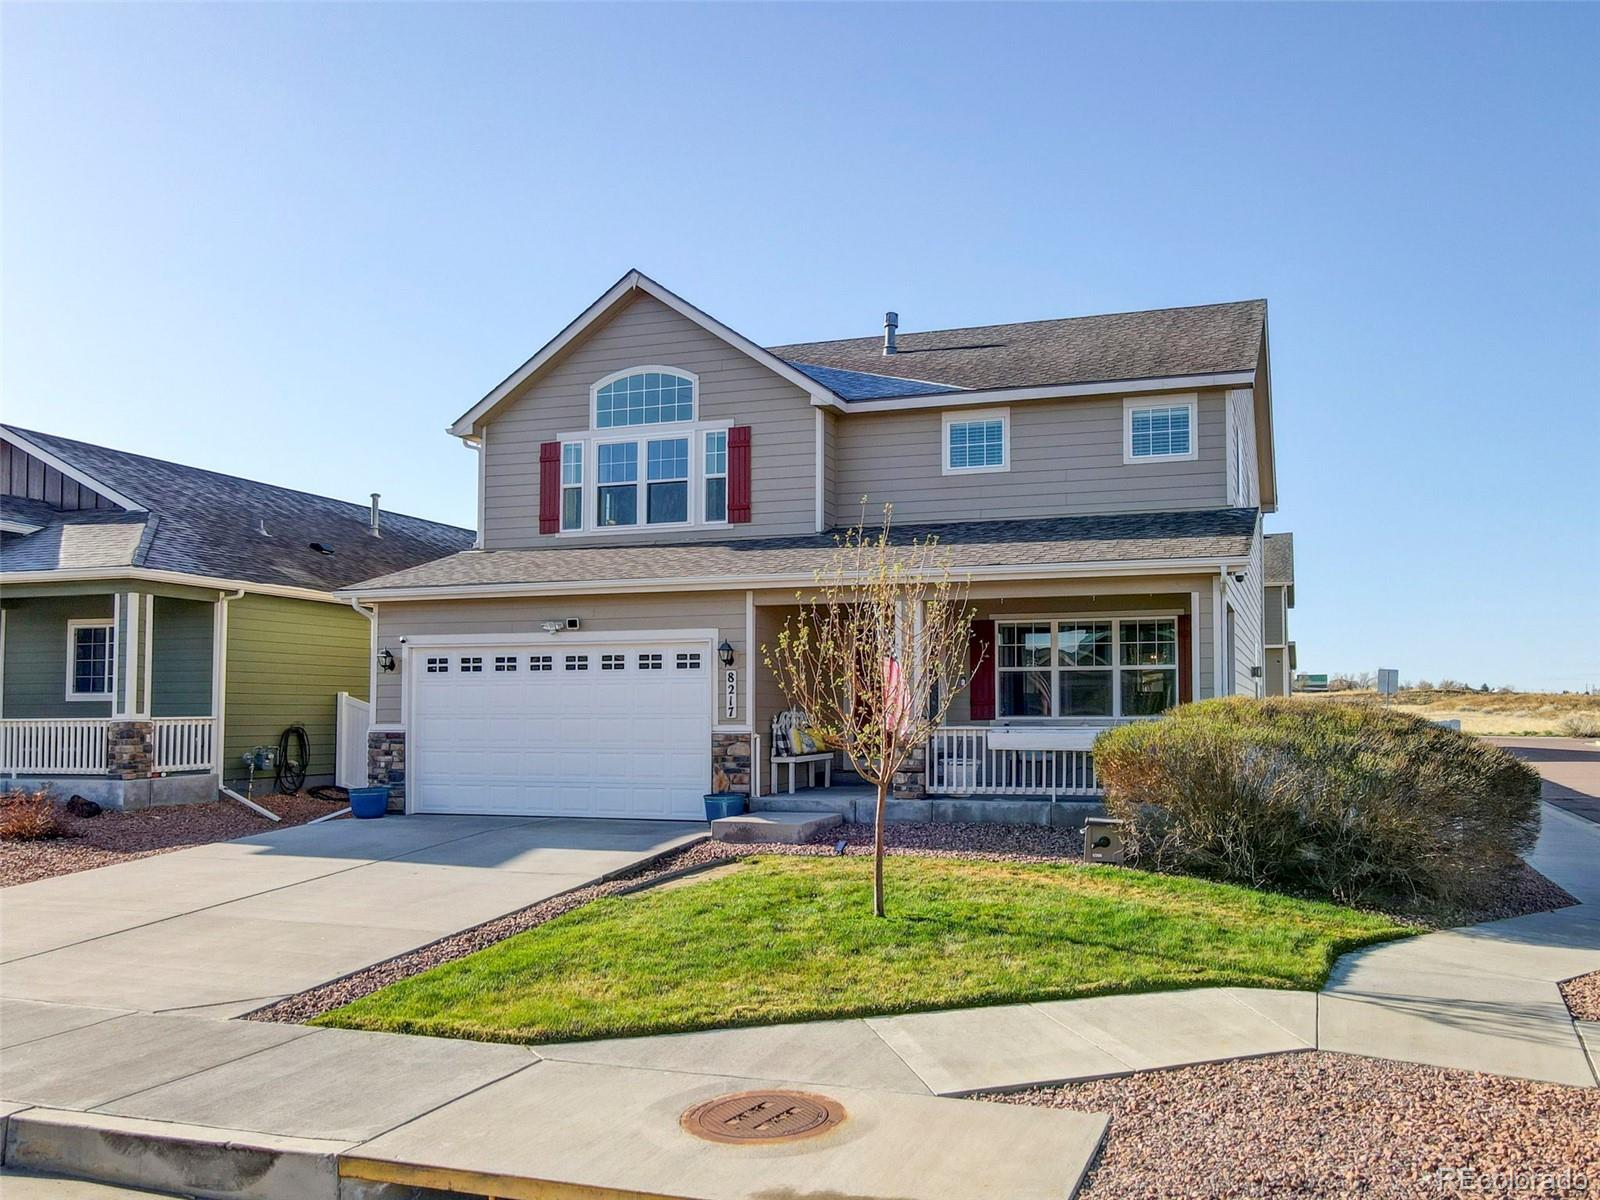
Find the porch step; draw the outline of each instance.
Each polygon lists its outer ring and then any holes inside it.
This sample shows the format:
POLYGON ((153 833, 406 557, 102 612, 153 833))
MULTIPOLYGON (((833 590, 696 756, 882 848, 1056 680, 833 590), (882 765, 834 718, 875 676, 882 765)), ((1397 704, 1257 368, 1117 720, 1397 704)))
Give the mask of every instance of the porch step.
POLYGON ((720 840, 737 843, 770 843, 799 844, 807 842, 824 830, 842 823, 843 818, 837 813, 765 810, 738 816, 715 819, 711 824, 712 836, 720 840))

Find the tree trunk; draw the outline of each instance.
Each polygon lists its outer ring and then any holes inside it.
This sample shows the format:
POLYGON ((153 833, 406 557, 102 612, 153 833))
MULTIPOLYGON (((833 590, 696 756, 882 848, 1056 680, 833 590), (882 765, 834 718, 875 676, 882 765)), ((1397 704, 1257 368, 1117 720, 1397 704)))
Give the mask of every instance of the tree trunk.
POLYGON ((884 830, 886 807, 887 785, 880 782, 877 791, 875 821, 874 848, 874 916, 885 917, 883 883, 884 845, 884 830))

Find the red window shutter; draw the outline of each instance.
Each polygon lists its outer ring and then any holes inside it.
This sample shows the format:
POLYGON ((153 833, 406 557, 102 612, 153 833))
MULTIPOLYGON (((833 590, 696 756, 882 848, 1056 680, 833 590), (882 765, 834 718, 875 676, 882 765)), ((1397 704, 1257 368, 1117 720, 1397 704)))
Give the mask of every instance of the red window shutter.
POLYGON ((727 441, 728 459, 728 494, 727 499, 728 517, 729 523, 749 523, 751 519, 751 426, 737 426, 729 429, 727 441))
POLYGON ((974 721, 993 720, 996 716, 995 623, 989 620, 976 620, 972 622, 969 644, 969 694, 970 716, 974 721))
POLYGON ((1179 703, 1189 703, 1193 701, 1192 617, 1186 614, 1177 617, 1177 641, 1179 688, 1179 703))
POLYGON ((553 441, 542 444, 540 450, 539 528, 540 534, 554 534, 560 531, 561 487, 561 442, 553 441))

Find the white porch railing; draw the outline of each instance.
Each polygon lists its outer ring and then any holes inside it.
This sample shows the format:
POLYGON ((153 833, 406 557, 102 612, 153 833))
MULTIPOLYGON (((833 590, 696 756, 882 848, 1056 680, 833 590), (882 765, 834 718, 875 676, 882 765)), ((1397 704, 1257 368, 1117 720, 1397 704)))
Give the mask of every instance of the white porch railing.
POLYGON ((1090 751, 1077 749, 1028 749, 994 748, 988 744, 989 727, 948 727, 937 730, 929 742, 926 785, 929 794, 960 795, 1044 796, 1053 799, 1064 796, 1098 796, 1101 792, 1090 751))
POLYGON ((111 721, 101 718, 0 719, 0 771, 18 774, 83 775, 104 774, 107 768, 107 730, 111 721))
POLYGON ((215 720, 210 717, 153 718, 154 734, 154 747, 152 769, 160 772, 206 770, 215 766, 214 743, 215 720))

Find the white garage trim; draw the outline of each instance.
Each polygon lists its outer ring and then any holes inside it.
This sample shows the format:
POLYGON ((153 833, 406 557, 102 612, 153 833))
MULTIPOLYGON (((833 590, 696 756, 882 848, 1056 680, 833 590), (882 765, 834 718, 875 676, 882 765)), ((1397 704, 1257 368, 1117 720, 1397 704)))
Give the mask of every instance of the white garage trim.
POLYGON ((505 811, 509 815, 592 815, 691 819, 686 794, 692 790, 696 804, 711 782, 714 720, 720 695, 716 629, 637 630, 407 636, 403 646, 402 722, 408 731, 406 811, 505 811), (498 699, 474 686, 463 692, 453 678, 422 671, 425 658, 446 651, 536 653, 601 652, 626 646, 644 649, 664 648, 693 652, 705 680, 658 678, 674 692, 629 689, 606 700, 588 685, 602 683, 598 671, 564 701, 542 685, 528 692, 519 680, 485 671, 485 686, 513 688, 498 699), (657 765, 668 771, 650 783, 644 779, 657 765), (448 779, 459 779, 460 791, 452 791, 448 779))

